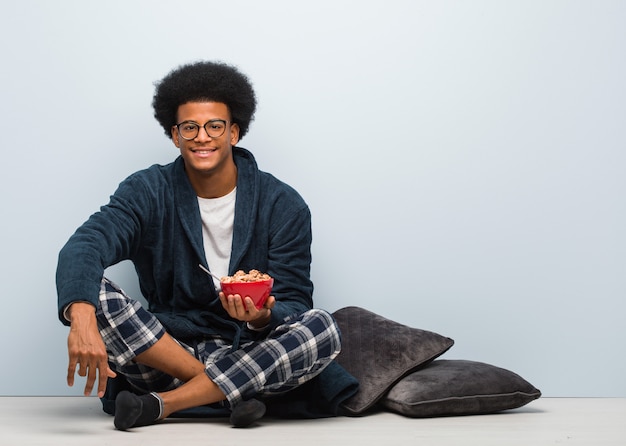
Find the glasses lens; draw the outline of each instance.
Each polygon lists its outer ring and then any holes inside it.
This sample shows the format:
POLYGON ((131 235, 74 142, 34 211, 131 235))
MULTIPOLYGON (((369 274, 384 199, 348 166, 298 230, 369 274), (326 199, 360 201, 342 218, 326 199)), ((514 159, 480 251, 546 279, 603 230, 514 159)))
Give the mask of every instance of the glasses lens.
MULTIPOLYGON (((204 124, 204 128, 209 137, 216 138, 221 136, 225 133, 226 121, 222 120, 211 120, 204 124)), ((178 129, 180 134, 184 139, 188 140, 192 140, 198 136, 200 125, 194 122, 184 122, 178 125, 178 129)))
POLYGON ((220 136, 224 133, 225 129, 225 122, 221 120, 213 120, 207 122, 204 127, 206 131, 209 136, 215 138, 220 136))
POLYGON ((181 123, 183 124, 179 124, 178 128, 180 133, 183 138, 189 140, 193 139, 197 136, 199 128, 198 124, 192 123, 181 123))

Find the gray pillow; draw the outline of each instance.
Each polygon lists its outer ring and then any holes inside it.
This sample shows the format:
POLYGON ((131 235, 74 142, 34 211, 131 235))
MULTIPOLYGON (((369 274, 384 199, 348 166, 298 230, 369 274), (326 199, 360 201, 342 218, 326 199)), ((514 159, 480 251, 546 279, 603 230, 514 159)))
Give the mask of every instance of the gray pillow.
POLYGON ((396 382, 408 374, 438 357, 453 345, 453 340, 433 332, 412 328, 385 318, 362 308, 351 306, 335 311, 334 316, 342 333, 342 349, 336 360, 343 367, 359 381, 359 391, 342 405, 345 415, 359 415, 376 404, 396 382))
POLYGON ((409 417, 425 417, 486 414, 520 407, 541 396, 541 392, 520 376, 508 370, 484 363, 464 360, 438 360, 407 376, 397 383, 380 402, 383 407, 409 417))

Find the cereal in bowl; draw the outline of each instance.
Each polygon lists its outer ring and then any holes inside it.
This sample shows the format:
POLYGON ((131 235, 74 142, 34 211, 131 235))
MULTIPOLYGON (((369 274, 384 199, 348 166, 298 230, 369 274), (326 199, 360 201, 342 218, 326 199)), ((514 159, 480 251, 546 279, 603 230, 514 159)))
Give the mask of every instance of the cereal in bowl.
POLYGON ((252 269, 247 273, 242 270, 239 270, 231 276, 226 276, 221 278, 221 282, 226 283, 257 282, 272 279, 269 275, 261 272, 255 269, 252 269))

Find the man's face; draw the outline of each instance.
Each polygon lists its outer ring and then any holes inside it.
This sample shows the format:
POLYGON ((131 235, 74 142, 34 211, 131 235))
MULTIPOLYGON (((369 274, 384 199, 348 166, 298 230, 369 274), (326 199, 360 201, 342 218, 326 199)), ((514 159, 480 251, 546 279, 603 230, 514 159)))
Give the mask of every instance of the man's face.
POLYGON ((239 129, 237 124, 230 124, 231 115, 228 108, 224 103, 212 102, 188 102, 178 107, 177 124, 185 123, 179 127, 173 126, 171 131, 174 144, 179 148, 185 164, 188 175, 193 176, 211 174, 218 174, 224 171, 225 167, 233 163, 232 156, 232 148, 239 140, 239 129), (223 122, 212 120, 220 120, 225 122, 225 129, 221 136, 209 136, 205 128, 207 122, 212 121, 216 124, 209 123, 206 127, 212 132, 223 122), (191 139, 186 139, 182 136, 190 137, 183 129, 193 129, 195 123, 198 128, 197 135, 191 139))

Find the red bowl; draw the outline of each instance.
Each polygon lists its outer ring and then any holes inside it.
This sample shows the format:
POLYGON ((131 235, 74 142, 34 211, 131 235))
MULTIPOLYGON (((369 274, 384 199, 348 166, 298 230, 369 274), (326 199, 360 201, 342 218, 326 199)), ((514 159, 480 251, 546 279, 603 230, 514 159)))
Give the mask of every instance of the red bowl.
POLYGON ((222 290, 226 296, 238 294, 244 299, 247 295, 251 298, 257 309, 262 308, 271 292, 274 280, 272 279, 250 282, 221 282, 221 286, 222 290))

